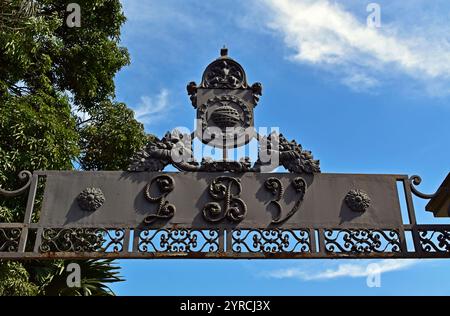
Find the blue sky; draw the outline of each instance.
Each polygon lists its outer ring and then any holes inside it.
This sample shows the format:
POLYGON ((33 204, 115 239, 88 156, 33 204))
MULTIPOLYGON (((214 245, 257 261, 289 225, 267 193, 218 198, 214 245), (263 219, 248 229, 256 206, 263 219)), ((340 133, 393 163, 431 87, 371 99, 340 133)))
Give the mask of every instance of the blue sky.
MULTIPOLYGON (((268 127, 277 126, 289 140, 294 138, 321 159, 322 172, 420 174, 423 179, 421 191, 433 193, 450 169, 450 4, 447 0, 377 1, 381 9, 381 28, 368 28, 366 7, 371 1, 352 0, 342 1, 277 0, 221 1, 147 1, 128 0, 122 2, 128 20, 123 28, 122 44, 130 50, 132 63, 116 76, 117 100, 126 102, 145 125, 146 131, 160 136, 177 126, 193 127, 195 113, 186 94, 185 85, 192 80, 199 82, 205 66, 219 55, 219 49, 225 44, 229 49, 229 55, 244 65, 250 82, 260 81, 263 85, 263 95, 255 112, 255 125, 268 127)), ((122 272, 127 281, 113 287, 119 295, 254 295, 349 294, 361 295, 420 294, 450 294, 450 261, 441 260, 399 261, 398 265, 388 261, 380 261, 383 271, 380 288, 367 288, 364 272, 369 260, 251 260, 121 260, 122 272)), ((416 209, 419 223, 450 223, 446 220, 436 220, 424 210, 425 202, 416 200, 416 209)))

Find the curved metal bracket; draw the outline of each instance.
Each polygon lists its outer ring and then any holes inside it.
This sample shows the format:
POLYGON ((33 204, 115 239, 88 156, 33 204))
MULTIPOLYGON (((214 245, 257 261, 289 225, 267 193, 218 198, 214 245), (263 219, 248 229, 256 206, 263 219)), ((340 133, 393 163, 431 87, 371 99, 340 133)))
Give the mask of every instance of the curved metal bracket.
POLYGON ((414 195, 423 199, 429 199, 433 198, 436 194, 436 192, 432 194, 426 194, 419 191, 415 188, 415 186, 419 186, 422 181, 421 177, 417 175, 413 175, 407 180, 409 181, 411 190, 414 195))
POLYGON ((24 170, 19 172, 18 176, 21 181, 29 180, 27 182, 27 183, 20 188, 16 190, 11 191, 5 190, 0 188, 0 196, 10 197, 14 197, 20 195, 26 191, 30 185, 31 184, 32 176, 31 172, 27 171, 28 170, 24 170))

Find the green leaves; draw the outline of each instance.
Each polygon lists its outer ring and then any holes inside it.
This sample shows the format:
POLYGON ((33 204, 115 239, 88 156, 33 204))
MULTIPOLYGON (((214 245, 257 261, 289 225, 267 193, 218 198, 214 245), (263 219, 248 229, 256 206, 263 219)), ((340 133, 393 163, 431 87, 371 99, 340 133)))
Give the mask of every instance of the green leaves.
POLYGON ((55 169, 71 169, 71 162, 78 156, 78 135, 75 128, 75 118, 70 111, 70 106, 66 98, 60 96, 54 97, 42 94, 22 96, 10 96, 3 99, 0 105, 1 112, 0 121, 0 160, 5 167, 0 170, 0 179, 13 178, 20 170, 55 169))
MULTIPOLYGON (((128 51, 119 45, 121 26, 125 20, 119 0, 78 0, 81 10, 81 28, 69 28, 66 23, 68 1, 62 0, 0 0, 0 166, 0 184, 2 188, 13 189, 21 186, 17 179, 18 172, 25 169, 31 171, 39 169, 56 170, 71 170, 76 160, 84 170, 117 170, 124 169, 133 153, 144 145, 146 138, 142 125, 135 120, 132 112, 122 103, 114 102, 114 76, 124 66, 130 63, 128 51), (88 122, 81 123, 73 112, 73 108, 86 113, 92 118, 88 122)), ((24 263, 14 262, 0 262, 0 295, 113 295, 107 284, 119 281, 118 268, 106 260, 100 261, 96 260, 80 261, 82 276, 82 287, 78 289, 68 288, 66 284, 65 260, 40 262, 32 261, 24 263)), ((9 199, 0 199, 0 222, 22 222, 27 197, 17 197, 9 199)), ((42 184, 38 188, 36 211, 38 211, 42 194, 42 184)))
MULTIPOLYGON (((81 8, 82 27, 69 28, 65 22, 67 14, 66 10, 68 2, 61 0, 38 0, 36 7, 30 14, 21 14, 21 1, 13 1, 15 5, 0 4, 0 22, 7 18, 11 27, 5 24, 0 30, 0 89, 5 88, 5 84, 11 86, 20 81, 33 93, 40 90, 52 94, 58 91, 70 92, 74 105, 82 110, 88 111, 99 106, 102 101, 114 97, 114 77, 117 71, 130 62, 127 50, 119 45, 120 28, 125 20, 119 0, 81 0, 77 1, 81 8), (19 25, 19 28, 13 28, 12 25, 19 25)), ((9 89, 9 93, 21 95, 17 90, 9 89)))
POLYGON ((29 281, 29 273, 20 263, 12 261, 2 261, 0 264, 0 296, 7 296, 30 295, 37 295, 39 292, 39 287, 34 283, 29 281))
POLYGON ((83 170, 126 170, 131 156, 137 151, 144 146, 146 140, 146 136, 144 132, 143 125, 134 119, 134 113, 122 103, 117 103, 103 102, 99 110, 93 112, 89 122, 80 126, 79 130, 81 153, 80 164, 83 170))

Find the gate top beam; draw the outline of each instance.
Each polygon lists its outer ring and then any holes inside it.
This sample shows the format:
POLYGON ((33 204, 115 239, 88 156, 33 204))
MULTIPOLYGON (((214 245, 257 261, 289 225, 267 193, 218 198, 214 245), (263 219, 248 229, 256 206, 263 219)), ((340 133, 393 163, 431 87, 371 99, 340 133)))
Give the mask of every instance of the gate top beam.
POLYGON ((206 67, 199 85, 194 82, 188 84, 187 91, 196 113, 197 125, 191 135, 174 131, 150 142, 133 156, 127 171, 49 171, 21 172, 18 177, 26 183, 21 188, 9 191, 0 188, 0 197, 7 198, 28 193, 24 220, 20 223, 0 223, 0 259, 61 258, 348 258, 437 258, 450 256, 450 225, 420 225, 416 222, 412 194, 431 200, 426 209, 438 216, 449 216, 449 175, 435 194, 422 194, 415 186, 421 184, 418 176, 409 178, 405 175, 341 174, 321 173, 319 161, 296 141, 289 141, 281 134, 259 135, 254 126, 254 112, 263 90, 260 83, 249 84, 243 67, 228 55, 228 50, 223 48, 219 57, 206 67), (208 145, 224 149, 243 146, 253 139, 258 140, 259 156, 254 163, 248 157, 236 162, 225 157, 217 161, 205 157, 199 163, 193 157, 192 143, 195 138, 208 145), (408 209, 409 224, 402 217, 401 198, 408 209), (169 163, 182 172, 171 173, 162 171, 169 163), (283 166, 290 173, 271 173, 277 166, 283 166))

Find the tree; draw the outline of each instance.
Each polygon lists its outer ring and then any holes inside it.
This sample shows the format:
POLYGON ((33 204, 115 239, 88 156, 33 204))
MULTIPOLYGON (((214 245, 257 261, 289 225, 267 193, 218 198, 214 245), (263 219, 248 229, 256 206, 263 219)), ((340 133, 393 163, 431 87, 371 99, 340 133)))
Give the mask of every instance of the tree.
MULTIPOLYGON (((130 63, 127 50, 120 46, 120 28, 125 20, 119 0, 78 0, 81 10, 82 27, 69 28, 66 24, 66 6, 71 1, 55 0, 2 0, 0 4, 0 167, 0 185, 4 188, 13 188, 18 186, 16 178, 19 171, 43 169, 68 170, 78 166, 85 169, 107 170, 119 170, 125 167, 130 156, 145 143, 146 137, 142 125, 135 120, 132 111, 123 104, 114 101, 114 75, 124 66, 130 63), (83 113, 88 119, 84 121, 75 113, 83 113)), ((65 260, 48 261, 0 261, 0 295, 112 295, 112 291, 107 287, 107 283, 120 281, 117 268, 110 260, 96 260, 78 261, 82 266, 82 289, 69 290, 65 283, 65 260)), ((0 200, 0 221, 5 222, 23 221, 25 197, 16 198, 0 200)))
POLYGON ((81 153, 80 160, 80 165, 85 170, 123 170, 127 168, 130 156, 141 148, 144 144, 145 137, 142 131, 142 124, 135 121, 133 111, 127 108, 124 103, 116 103, 104 102, 98 110, 94 111, 86 124, 79 129, 81 153))

